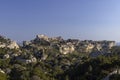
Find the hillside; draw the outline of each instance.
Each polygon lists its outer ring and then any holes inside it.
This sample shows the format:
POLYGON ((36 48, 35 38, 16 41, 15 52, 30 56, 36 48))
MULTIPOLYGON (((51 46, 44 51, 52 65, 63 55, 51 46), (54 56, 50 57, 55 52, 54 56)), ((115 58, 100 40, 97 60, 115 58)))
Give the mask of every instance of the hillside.
MULTIPOLYGON (((87 40, 69 39, 65 40, 61 37, 52 37, 52 38, 42 34, 43 35, 38 35, 33 39, 29 41, 23 41, 23 46, 18 46, 17 43, 9 39, 5 38, 1 36, 0 39, 1 44, 0 45, 0 76, 0 80, 101 80, 115 70, 119 68, 120 59, 119 56, 120 48, 116 46, 115 45, 115 41, 97 41, 87 40)), ((112 80, 114 76, 110 79, 112 80)))

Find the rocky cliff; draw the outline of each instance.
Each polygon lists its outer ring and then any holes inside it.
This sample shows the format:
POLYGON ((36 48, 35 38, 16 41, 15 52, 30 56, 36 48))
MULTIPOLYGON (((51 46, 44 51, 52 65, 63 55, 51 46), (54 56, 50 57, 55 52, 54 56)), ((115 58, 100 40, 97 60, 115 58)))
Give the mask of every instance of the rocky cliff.
POLYGON ((58 51, 62 54, 65 54, 74 53, 74 51, 78 52, 79 53, 93 53, 97 54, 95 53, 103 51, 101 52, 105 53, 109 53, 111 48, 114 46, 115 46, 115 41, 100 41, 84 40, 83 41, 76 39, 69 39, 65 40, 61 37, 49 37, 45 35, 41 34, 42 35, 37 35, 36 38, 30 41, 24 41, 23 44, 25 46, 30 46, 34 47, 33 46, 38 48, 43 47, 56 48, 54 49, 60 50, 58 51))

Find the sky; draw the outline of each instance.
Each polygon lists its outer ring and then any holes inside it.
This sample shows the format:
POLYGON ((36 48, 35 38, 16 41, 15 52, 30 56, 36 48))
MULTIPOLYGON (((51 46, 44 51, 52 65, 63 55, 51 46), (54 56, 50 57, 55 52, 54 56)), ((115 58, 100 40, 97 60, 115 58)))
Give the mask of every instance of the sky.
POLYGON ((51 37, 57 36, 61 36, 65 39, 69 38, 73 38, 83 40, 87 39, 88 40, 114 40, 120 42, 120 0, 0 0, 0 35, 3 35, 13 40, 20 41, 29 40, 34 39, 37 34, 43 34, 47 35, 51 37))

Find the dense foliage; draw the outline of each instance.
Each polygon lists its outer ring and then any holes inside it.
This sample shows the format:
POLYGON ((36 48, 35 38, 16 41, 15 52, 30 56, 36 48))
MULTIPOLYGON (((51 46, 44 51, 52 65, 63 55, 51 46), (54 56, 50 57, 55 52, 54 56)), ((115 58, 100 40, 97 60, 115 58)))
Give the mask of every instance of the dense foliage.
MULTIPOLYGON (((0 68, 6 72, 8 74, 1 73, 0 71, 0 80, 100 80, 107 76, 108 74, 116 69, 118 69, 120 65, 120 58, 119 54, 117 54, 111 53, 114 55, 105 56, 101 56, 94 58, 93 58, 86 56, 87 57, 83 56, 81 58, 81 54, 76 53, 65 55, 59 55, 57 50, 51 49, 47 50, 49 51, 46 50, 46 54, 48 54, 49 55, 47 59, 43 61, 40 61, 36 63, 24 64, 26 63, 21 62, 11 59, 0 59, 0 68)), ((17 51, 15 50, 6 49, 8 50, 4 49, 6 48, 1 48, 0 51, 1 54, 0 55, 2 55, 6 53, 11 52, 13 53, 17 51)), ((113 78, 119 78, 120 76, 116 74, 117 75, 112 75, 110 78, 110 80, 119 80, 113 78)), ((20 49, 24 52, 22 53, 25 53, 25 50, 24 49, 20 49)), ((28 55, 32 54, 32 52, 28 54, 28 55)), ((32 48, 31 51, 33 51, 32 48)))

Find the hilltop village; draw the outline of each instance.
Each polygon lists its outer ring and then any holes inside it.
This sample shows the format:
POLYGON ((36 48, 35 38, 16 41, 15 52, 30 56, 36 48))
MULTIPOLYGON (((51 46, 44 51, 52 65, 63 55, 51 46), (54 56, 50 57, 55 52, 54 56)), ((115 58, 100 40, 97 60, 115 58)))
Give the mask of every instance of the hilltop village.
MULTIPOLYGON (((113 53, 113 47, 115 47, 115 41, 105 41, 107 40, 101 41, 84 40, 74 39, 70 39, 64 40, 61 36, 57 37, 49 37, 45 35, 41 34, 42 35, 36 35, 35 39, 33 39, 29 41, 23 41, 23 45, 21 46, 14 41, 11 40, 2 36, 0 36, 0 71, 2 76, 3 76, 0 80, 24 80, 79 80, 82 78, 76 79, 76 75, 73 75, 69 74, 71 71, 71 67, 72 69, 72 70, 78 68, 78 66, 84 64, 84 60, 88 60, 88 58, 92 58, 95 59, 100 56, 111 56, 113 53), (65 76, 62 75, 67 75, 65 76), (73 76, 72 78, 70 77, 73 76)), ((96 80, 98 79, 94 79, 92 80, 96 80)), ((102 78, 105 76, 101 77, 102 78)), ((88 79, 83 79, 86 80, 88 79)))

